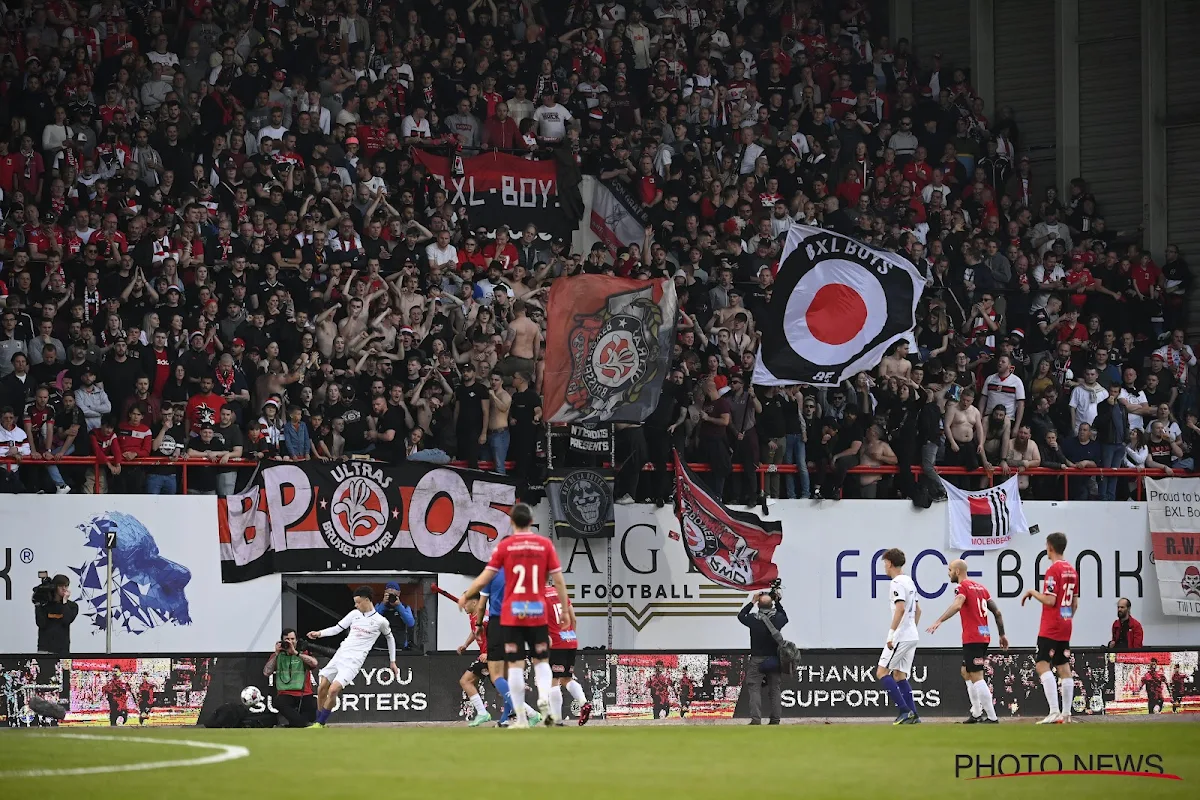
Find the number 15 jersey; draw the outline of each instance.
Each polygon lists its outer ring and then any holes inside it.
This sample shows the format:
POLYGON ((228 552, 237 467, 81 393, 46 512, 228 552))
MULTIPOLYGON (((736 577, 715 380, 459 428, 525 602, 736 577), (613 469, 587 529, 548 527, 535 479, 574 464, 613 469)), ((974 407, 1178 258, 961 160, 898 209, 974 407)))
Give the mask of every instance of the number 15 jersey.
POLYGON ((557 572, 561 572, 561 566, 553 543, 550 539, 531 533, 515 533, 501 540, 488 562, 488 568, 505 570, 504 598, 501 613, 501 624, 505 626, 533 627, 548 625, 546 604, 543 595, 543 588, 548 577, 557 572))
POLYGON ((1038 636, 1056 641, 1069 642, 1071 637, 1073 618, 1072 604, 1076 596, 1078 585, 1078 576, 1072 565, 1063 558, 1050 565, 1044 576, 1043 593, 1054 597, 1055 601, 1053 605, 1043 605, 1038 636))

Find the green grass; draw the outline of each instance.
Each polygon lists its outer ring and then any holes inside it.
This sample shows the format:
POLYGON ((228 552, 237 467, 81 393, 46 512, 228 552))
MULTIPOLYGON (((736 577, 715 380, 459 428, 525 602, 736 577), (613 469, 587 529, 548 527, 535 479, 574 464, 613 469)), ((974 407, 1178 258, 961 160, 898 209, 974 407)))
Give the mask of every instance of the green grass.
MULTIPOLYGON (((326 797, 384 796, 466 798, 509 796, 636 798, 855 798, 1014 797, 1094 798, 1103 796, 1194 797, 1200 784, 1200 725, 1189 723, 1094 723, 1046 729, 1028 724, 967 727, 945 724, 895 728, 889 725, 682 726, 596 727, 528 731, 452 728, 333 728, 322 731, 161 729, 89 731, 97 735, 200 740, 248 747, 250 757, 214 765, 74 777, 0 778, 0 797, 85 796, 91 800, 143 798, 326 797), (1073 754, 1161 754, 1164 771, 1182 776, 1182 781, 1124 777, 1030 777, 977 781, 955 779, 956 753, 1056 753, 1069 769, 1073 754)), ((69 739, 0 730, 0 772, 202 757, 213 751, 149 744, 69 739)))

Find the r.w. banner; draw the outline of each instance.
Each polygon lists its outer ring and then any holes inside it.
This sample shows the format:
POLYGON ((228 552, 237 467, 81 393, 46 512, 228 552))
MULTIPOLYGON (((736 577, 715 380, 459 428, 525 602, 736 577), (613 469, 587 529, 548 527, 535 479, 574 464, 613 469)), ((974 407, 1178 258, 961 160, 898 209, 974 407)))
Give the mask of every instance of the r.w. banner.
POLYGON ((1145 478, 1149 527, 1163 615, 1200 617, 1200 478, 1171 478, 1158 480, 1145 478))
POLYGON ((537 226, 539 232, 570 238, 575 225, 560 203, 556 161, 531 161, 508 154, 493 152, 471 157, 453 159, 445 155, 414 149, 414 161, 425 168, 446 190, 449 204, 466 207, 473 228, 484 227, 494 229, 503 226, 518 230, 531 223, 537 226), (461 171, 455 168, 455 163, 461 163, 461 171))
POLYGON ((1006 547, 1015 534, 1027 535, 1029 531, 1019 493, 1018 479, 1015 475, 1002 484, 978 492, 965 492, 942 478, 942 483, 948 495, 947 511, 949 519, 949 548, 955 550, 988 550, 1006 547))
POLYGON ((219 500, 218 512, 222 582, 238 582, 277 572, 381 570, 413 570, 470 574, 482 570, 498 538, 510 531, 509 511, 516 501, 517 480, 486 473, 413 462, 394 466, 355 461, 340 464, 267 462, 244 493, 219 500))

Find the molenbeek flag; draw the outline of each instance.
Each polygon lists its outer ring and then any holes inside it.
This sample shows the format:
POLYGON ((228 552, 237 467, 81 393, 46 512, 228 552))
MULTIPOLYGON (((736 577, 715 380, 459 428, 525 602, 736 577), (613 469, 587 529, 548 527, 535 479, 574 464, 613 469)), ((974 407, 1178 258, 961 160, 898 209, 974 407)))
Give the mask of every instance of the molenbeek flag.
POLYGON ((833 387, 860 371, 873 369, 896 342, 911 338, 917 305, 926 284, 918 269, 902 255, 876 250, 848 237, 817 227, 793 225, 788 233, 775 279, 773 296, 759 320, 762 342, 754 374, 755 385, 782 385, 798 383, 833 387))
POLYGON ((942 478, 942 484, 948 494, 949 538, 948 547, 953 550, 987 550, 1005 548, 1016 534, 1029 534, 1029 527, 1022 507, 1017 476, 1013 476, 1000 485, 976 492, 966 492, 942 478))
POLYGON ((711 495, 676 452, 674 458, 677 491, 676 506, 684 546, 697 569, 714 583, 742 590, 767 589, 778 576, 778 567, 773 562, 774 549, 782 542, 782 523, 763 521, 752 513, 732 511, 711 495))
POLYGON ((678 304, 674 282, 669 278, 644 281, 596 275, 582 275, 555 280, 548 298, 543 406, 550 422, 600 423, 607 422, 641 422, 654 411, 670 364, 678 314, 678 304))
POLYGON ((1200 618, 1200 479, 1190 478, 1146 479, 1146 491, 1150 535, 1163 615, 1200 618))

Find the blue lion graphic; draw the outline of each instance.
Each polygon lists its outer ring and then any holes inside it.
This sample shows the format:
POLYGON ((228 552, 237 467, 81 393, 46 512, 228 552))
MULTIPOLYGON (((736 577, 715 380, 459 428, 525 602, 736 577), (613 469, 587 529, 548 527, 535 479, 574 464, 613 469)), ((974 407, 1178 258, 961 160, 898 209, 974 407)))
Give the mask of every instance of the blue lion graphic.
POLYGON ((118 512, 106 512, 77 527, 85 534, 87 547, 95 552, 95 556, 73 571, 79 576, 81 613, 89 617, 95 630, 104 631, 107 621, 109 600, 106 591, 108 555, 105 543, 110 533, 115 533, 115 544, 112 551, 113 586, 112 619, 115 629, 122 629, 136 635, 163 625, 188 625, 192 622, 185 589, 191 579, 191 570, 162 556, 154 538, 145 526, 133 516, 118 512))

